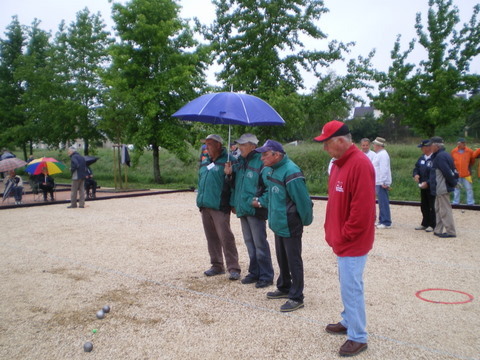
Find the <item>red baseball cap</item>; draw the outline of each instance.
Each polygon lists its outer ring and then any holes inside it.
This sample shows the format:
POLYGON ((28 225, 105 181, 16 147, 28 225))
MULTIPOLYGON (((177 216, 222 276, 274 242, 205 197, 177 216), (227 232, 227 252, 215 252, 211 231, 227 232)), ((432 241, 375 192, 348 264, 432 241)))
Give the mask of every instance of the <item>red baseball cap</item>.
POLYGON ((333 137, 338 136, 346 135, 350 133, 348 126, 344 123, 340 121, 334 120, 325 124, 322 129, 322 133, 318 136, 314 138, 314 141, 321 142, 328 140, 333 137))

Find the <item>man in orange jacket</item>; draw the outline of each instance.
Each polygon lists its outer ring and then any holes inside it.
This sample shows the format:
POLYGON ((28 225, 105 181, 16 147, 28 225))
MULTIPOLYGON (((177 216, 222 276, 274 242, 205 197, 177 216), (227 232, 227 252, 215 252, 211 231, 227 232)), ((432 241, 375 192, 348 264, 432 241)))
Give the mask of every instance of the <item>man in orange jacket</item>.
MULTIPOLYGON (((466 191, 467 199, 467 205, 474 205, 474 198, 472 186, 472 180, 470 168, 474 164, 475 160, 472 149, 466 147, 466 143, 464 138, 459 138, 457 142, 457 146, 451 151, 451 155, 453 158, 455 166, 459 174, 459 177, 458 181, 466 191)), ((461 189, 457 186, 454 191, 454 196, 452 204, 457 206, 460 202, 460 195, 461 189)))
MULTIPOLYGON (((479 148, 475 150, 473 154, 473 158, 476 159, 480 157, 480 148, 479 148)), ((480 160, 479 162, 477 171, 478 173, 478 178, 480 178, 480 160)))

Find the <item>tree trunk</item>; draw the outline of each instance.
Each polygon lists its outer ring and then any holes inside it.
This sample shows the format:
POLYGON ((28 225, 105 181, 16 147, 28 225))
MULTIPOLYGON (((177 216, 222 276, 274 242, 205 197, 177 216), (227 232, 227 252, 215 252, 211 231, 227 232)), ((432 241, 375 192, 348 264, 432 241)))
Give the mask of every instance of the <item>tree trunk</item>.
POLYGON ((84 139, 84 153, 85 157, 87 155, 89 155, 89 141, 88 139, 84 139))
POLYGON ((25 143, 22 145, 24 157, 24 160, 27 160, 28 159, 27 152, 27 144, 25 143))
POLYGON ((153 152, 153 162, 154 178, 154 182, 158 184, 162 183, 161 182, 161 178, 159 162, 159 148, 157 144, 152 144, 153 152))

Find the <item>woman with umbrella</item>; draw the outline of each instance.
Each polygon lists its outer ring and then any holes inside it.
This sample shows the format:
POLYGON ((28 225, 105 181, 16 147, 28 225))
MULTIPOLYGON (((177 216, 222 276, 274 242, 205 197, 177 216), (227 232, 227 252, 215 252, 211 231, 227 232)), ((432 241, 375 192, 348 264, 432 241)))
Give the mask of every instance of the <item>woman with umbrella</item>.
POLYGON ((5 200, 11 193, 13 193, 15 200, 16 205, 22 204, 23 188, 23 181, 21 177, 16 174, 15 170, 10 170, 8 175, 5 179, 5 190, 3 196, 5 200))

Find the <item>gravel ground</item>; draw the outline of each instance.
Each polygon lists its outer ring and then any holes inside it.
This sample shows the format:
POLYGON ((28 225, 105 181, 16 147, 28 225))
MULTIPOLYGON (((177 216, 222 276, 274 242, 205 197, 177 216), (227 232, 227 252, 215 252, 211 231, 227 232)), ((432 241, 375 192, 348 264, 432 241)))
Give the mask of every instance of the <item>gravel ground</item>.
MULTIPOLYGON (((260 289, 229 280, 225 276, 205 277, 202 272, 209 268, 209 258, 194 192, 88 202, 85 209, 66 209, 66 204, 4 210, 0 210, 0 226, 2 230, 0 265, 0 359, 334 359, 345 337, 329 335, 323 330, 326 324, 339 321, 341 307, 335 257, 323 239, 325 201, 315 201, 313 225, 305 228, 303 243, 305 278, 305 308, 289 314, 279 313, 282 300, 267 300, 265 294, 275 288, 260 289), (108 303, 112 310, 102 321, 96 318, 95 313, 108 303), (83 344, 90 340, 94 346, 92 353, 84 353, 83 344)), ((355 358, 364 359, 480 359, 480 311, 478 300, 480 293, 480 247, 478 243, 479 212, 454 210, 458 237, 454 239, 439 239, 428 233, 412 230, 419 223, 420 211, 418 207, 392 206, 393 229, 377 230, 375 245, 368 259, 365 277, 369 340, 369 349, 355 358), (428 289, 447 289, 423 292, 417 297, 416 292, 428 289)), ((242 239, 239 220, 231 217, 243 271, 248 268, 248 255, 242 239)), ((273 252, 273 234, 268 232, 273 252)))

